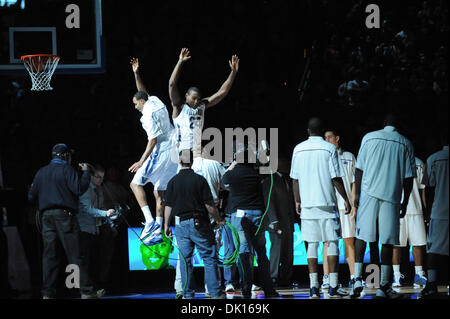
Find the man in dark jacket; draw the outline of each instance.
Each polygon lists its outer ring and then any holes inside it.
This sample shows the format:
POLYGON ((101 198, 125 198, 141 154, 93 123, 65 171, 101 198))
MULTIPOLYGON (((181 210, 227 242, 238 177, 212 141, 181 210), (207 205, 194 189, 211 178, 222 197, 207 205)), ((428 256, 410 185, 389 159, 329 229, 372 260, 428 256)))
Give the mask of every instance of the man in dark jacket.
POLYGON ((267 205, 270 192, 270 201, 267 214, 264 219, 264 223, 268 228, 271 243, 270 256, 270 274, 274 286, 287 287, 292 284, 293 268, 293 243, 294 223, 298 222, 298 218, 295 209, 295 203, 291 186, 292 182, 289 176, 289 162, 283 157, 278 158, 278 170, 272 174, 273 180, 273 185, 271 189, 271 179, 270 175, 264 179, 263 186, 264 200, 267 205))
MULTIPOLYGON (((83 173, 80 179, 77 172, 71 165, 71 152, 65 144, 56 144, 52 150, 52 158, 51 163, 39 169, 35 176, 28 195, 28 200, 33 201, 37 199, 39 210, 42 214, 43 258, 43 287, 42 291, 43 299, 50 299, 55 298, 60 258, 57 254, 57 240, 61 242, 67 257, 69 264, 80 266, 79 251, 79 235, 80 229, 76 215, 78 211, 78 197, 88 189, 90 180, 90 175, 87 164, 80 164, 83 173)), ((79 281, 81 296, 84 299, 97 298, 92 286, 85 286, 85 269, 80 267, 79 272, 80 276, 79 281)))

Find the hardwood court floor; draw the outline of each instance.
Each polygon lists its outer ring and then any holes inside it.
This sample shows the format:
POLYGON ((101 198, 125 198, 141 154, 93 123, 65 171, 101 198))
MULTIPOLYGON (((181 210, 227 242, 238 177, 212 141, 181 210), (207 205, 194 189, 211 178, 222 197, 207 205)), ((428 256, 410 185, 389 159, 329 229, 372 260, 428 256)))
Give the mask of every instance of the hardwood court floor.
MULTIPOLYGON (((175 292, 150 292, 146 293, 142 292, 143 293, 136 293, 132 294, 104 296, 102 299, 175 299, 175 292)), ((277 291, 280 295, 280 297, 269 299, 309 299, 309 288, 295 288, 291 289, 277 289, 277 291)), ((418 299, 421 288, 413 288, 411 285, 394 289, 398 292, 404 294, 404 299, 418 299)), ((375 299, 377 288, 368 288, 366 287, 363 292, 363 296, 359 299, 375 299)), ((439 286, 438 288, 440 295, 435 299, 449 299, 447 286, 439 286)), ((227 293, 227 299, 243 299, 242 295, 239 291, 232 293, 227 293)), ((252 293, 252 299, 266 299, 262 292, 257 291, 252 293)), ((204 292, 196 292, 194 299, 209 299, 204 292)), ((320 299, 330 299, 327 293, 321 292, 320 299)), ((348 296, 342 300, 351 300, 348 296)), ((349 292, 350 292, 350 288, 343 288, 349 292)))

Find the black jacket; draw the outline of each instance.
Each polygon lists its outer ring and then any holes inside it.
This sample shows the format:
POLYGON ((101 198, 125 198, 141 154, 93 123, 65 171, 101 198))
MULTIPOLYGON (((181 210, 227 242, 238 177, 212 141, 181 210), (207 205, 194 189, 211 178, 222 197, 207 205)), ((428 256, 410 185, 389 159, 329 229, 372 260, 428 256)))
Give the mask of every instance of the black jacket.
POLYGON ((88 171, 84 171, 80 179, 77 171, 65 161, 58 159, 53 159, 50 164, 41 168, 36 174, 28 194, 28 199, 32 201, 38 198, 39 210, 43 211, 56 208, 67 209, 73 212, 78 212, 78 197, 88 189, 90 181, 90 175, 88 171))

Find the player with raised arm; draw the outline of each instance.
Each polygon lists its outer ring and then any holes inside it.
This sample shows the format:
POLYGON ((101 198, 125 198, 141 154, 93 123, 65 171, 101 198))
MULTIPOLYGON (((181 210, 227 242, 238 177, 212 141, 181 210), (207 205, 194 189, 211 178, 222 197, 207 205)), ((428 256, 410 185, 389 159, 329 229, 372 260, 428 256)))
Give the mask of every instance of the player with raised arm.
POLYGON ((171 161, 171 152, 174 146, 175 141, 173 137, 174 130, 173 126, 170 122, 170 118, 165 104, 156 96, 151 96, 143 84, 139 72, 139 63, 138 59, 134 58, 130 62, 134 73, 138 92, 134 95, 133 100, 136 109, 142 113, 141 121, 142 125, 148 136, 148 142, 145 150, 139 161, 133 164, 128 170, 135 174, 130 186, 143 213, 145 218, 145 226, 140 238, 145 245, 153 245, 162 242, 161 227, 163 220, 164 208, 163 204, 164 192, 170 179, 177 173, 178 163, 171 161), (150 182, 154 185, 154 195, 156 203, 156 221, 154 220, 147 202, 147 198, 143 186, 150 182))
POLYGON ((211 107, 222 101, 230 91, 239 68, 239 59, 237 55, 233 55, 229 63, 231 71, 228 77, 217 92, 210 96, 202 99, 199 88, 194 87, 190 87, 186 93, 184 99, 180 94, 178 86, 178 80, 182 66, 186 62, 191 58, 188 48, 183 48, 180 53, 178 61, 171 75, 169 82, 169 94, 173 109, 172 114, 173 121, 178 134, 178 145, 179 149, 184 149, 193 148, 194 158, 201 155, 201 137, 204 121, 205 109, 211 107))

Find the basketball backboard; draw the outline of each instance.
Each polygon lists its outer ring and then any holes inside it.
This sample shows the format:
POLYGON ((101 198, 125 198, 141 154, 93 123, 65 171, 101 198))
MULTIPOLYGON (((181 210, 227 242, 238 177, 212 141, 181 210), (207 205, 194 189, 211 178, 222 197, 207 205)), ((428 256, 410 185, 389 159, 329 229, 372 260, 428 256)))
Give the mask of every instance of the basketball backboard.
POLYGON ((105 71, 105 65, 104 46, 102 34, 102 0, 0 0, 0 74, 18 74, 26 71, 20 59, 22 55, 37 54, 52 54, 60 56, 60 61, 55 73, 59 74, 90 73, 101 73, 105 71))

